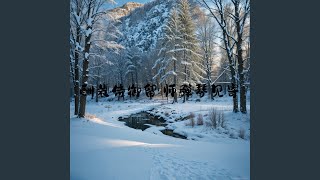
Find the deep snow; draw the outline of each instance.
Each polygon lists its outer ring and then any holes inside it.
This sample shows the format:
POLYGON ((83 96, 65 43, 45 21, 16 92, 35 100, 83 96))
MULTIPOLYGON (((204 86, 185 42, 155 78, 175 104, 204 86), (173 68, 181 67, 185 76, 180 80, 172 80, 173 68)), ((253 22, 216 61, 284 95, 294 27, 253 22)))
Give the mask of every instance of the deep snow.
MULTIPOLYGON (((117 179, 130 180, 134 179, 141 180, 148 179, 153 180, 178 179, 176 180, 195 179, 221 180, 228 179, 250 179, 250 120, 249 115, 236 114, 232 113, 232 106, 231 97, 227 97, 217 99, 211 102, 191 102, 175 104, 167 104, 167 100, 145 100, 107 101, 101 98, 102 102, 97 103, 91 100, 87 102, 86 118, 80 119, 73 116, 70 117, 70 170, 72 180, 92 180, 117 179), (159 131, 162 127, 153 127, 149 128, 144 131, 133 129, 125 126, 123 122, 117 121, 120 116, 124 117, 142 111, 147 111, 153 114, 160 115, 167 120, 173 122, 168 126, 177 132, 188 136, 188 140, 180 139, 164 135, 159 131), (186 116, 191 112, 205 115, 208 111, 213 106, 224 111, 227 122, 227 128, 214 130, 204 125, 192 127, 185 125, 188 120, 175 122, 173 119, 186 116), (244 140, 236 136, 240 128, 246 129, 246 136, 244 140), (234 134, 232 139, 230 134, 234 134)), ((73 101, 70 104, 70 114, 73 114, 73 101)))

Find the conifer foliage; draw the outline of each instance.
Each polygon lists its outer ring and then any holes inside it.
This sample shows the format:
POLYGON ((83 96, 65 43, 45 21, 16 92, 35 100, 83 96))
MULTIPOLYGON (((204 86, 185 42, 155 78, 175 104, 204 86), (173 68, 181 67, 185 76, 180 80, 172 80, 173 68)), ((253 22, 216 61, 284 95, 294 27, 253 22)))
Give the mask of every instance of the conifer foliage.
MULTIPOLYGON (((195 24, 192 18, 190 10, 190 5, 188 0, 179 0, 172 9, 167 23, 164 27, 164 36, 162 39, 162 47, 159 51, 159 59, 155 63, 154 68, 159 67, 158 73, 154 77, 154 79, 160 76, 160 83, 164 82, 168 83, 172 83, 177 85, 181 84, 186 81, 194 85, 202 80, 202 74, 204 73, 201 60, 201 55, 199 55, 199 43, 195 31, 195 24)), ((176 103, 176 96, 175 101, 176 103)))

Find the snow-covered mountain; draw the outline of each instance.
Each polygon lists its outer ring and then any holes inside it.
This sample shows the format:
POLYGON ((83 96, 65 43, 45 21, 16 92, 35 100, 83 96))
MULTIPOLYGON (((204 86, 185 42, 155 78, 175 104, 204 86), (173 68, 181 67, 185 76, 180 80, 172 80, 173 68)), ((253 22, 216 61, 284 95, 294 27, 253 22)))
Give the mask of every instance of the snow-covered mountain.
POLYGON ((142 51, 148 51, 154 48, 159 38, 162 37, 163 26, 165 25, 168 18, 170 10, 174 1, 170 0, 155 0, 150 2, 143 5, 139 3, 130 2, 121 7, 110 10, 112 12, 116 15, 120 22, 116 25, 123 35, 124 36, 119 37, 117 41, 126 48, 137 47, 142 51))
POLYGON ((129 2, 123 5, 123 6, 112 9, 107 11, 110 14, 116 19, 122 18, 123 17, 127 15, 132 11, 138 7, 144 6, 142 5, 144 4, 133 2, 129 2))

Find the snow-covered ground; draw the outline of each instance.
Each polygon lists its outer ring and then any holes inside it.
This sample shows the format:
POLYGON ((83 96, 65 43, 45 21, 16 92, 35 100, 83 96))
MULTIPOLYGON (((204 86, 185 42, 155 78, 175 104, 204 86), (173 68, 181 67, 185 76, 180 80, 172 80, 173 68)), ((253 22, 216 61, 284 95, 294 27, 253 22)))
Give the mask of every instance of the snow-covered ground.
MULTIPOLYGON (((159 97, 155 100, 151 101, 141 97, 142 100, 110 101, 105 98, 98 103, 91 100, 87 102, 86 118, 80 119, 74 116, 70 116, 70 164, 72 180, 107 180, 111 179, 130 180, 136 179, 141 180, 147 179, 154 180, 183 180, 187 179, 230 180, 250 179, 250 104, 248 104, 248 115, 232 113, 232 101, 231 97, 218 98, 213 101, 203 101, 199 102, 191 101, 185 103, 171 104, 159 97), (165 128, 154 126, 143 131, 130 128, 124 125, 118 118, 131 115, 142 111, 146 111, 152 114, 164 117, 169 122, 167 127, 177 133, 187 136, 187 140, 164 135, 158 131, 165 128), (182 120, 192 112, 195 114, 195 121, 197 121, 198 114, 202 114, 207 123, 209 110, 213 107, 223 111, 225 116, 226 126, 215 129, 205 125, 186 126, 190 119, 182 120), (244 140, 238 136, 241 128, 245 133, 244 140)), ((70 114, 73 114, 73 103, 70 103, 70 114)))

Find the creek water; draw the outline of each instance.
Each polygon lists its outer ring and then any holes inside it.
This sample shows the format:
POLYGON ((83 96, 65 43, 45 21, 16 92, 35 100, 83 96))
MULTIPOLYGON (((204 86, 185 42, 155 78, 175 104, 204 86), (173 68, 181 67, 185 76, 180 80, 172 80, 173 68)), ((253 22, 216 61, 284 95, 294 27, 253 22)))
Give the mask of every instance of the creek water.
MULTIPOLYGON (((132 128, 136 129, 140 129, 144 131, 146 129, 150 127, 150 123, 152 125, 159 126, 163 126, 163 127, 167 126, 167 124, 165 120, 161 117, 152 115, 152 114, 145 112, 141 112, 139 113, 133 114, 126 118, 120 117, 119 116, 119 121, 125 122, 125 125, 132 128)), ((173 130, 169 129, 163 129, 165 130, 161 130, 161 131, 163 134, 177 138, 186 139, 187 137, 173 132, 173 130)))

